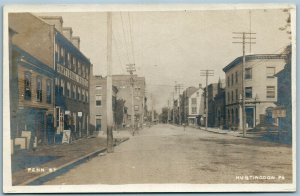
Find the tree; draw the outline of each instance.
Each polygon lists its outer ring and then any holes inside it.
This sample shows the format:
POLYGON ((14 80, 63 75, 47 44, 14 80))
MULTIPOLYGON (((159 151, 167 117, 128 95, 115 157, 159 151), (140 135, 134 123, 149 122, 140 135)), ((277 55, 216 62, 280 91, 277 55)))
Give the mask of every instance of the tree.
POLYGON ((122 126, 124 116, 125 106, 125 100, 121 99, 117 99, 119 100, 116 100, 115 111, 115 124, 118 126, 122 126))
POLYGON ((168 109, 169 108, 165 107, 163 109, 162 107, 162 112, 159 117, 160 117, 160 121, 163 123, 167 123, 168 121, 168 109))

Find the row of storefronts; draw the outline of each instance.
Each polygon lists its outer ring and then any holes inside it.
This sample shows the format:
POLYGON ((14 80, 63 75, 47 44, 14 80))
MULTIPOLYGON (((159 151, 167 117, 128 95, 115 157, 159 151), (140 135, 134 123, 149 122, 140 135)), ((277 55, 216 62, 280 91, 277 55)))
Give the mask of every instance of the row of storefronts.
POLYGON ((29 149, 44 145, 66 142, 90 135, 89 128, 89 77, 92 66, 88 58, 81 52, 79 47, 80 39, 72 36, 72 28, 63 28, 63 22, 62 17, 50 17, 38 16, 28 13, 11 13, 9 16, 9 31, 10 41, 9 45, 10 61, 10 92, 11 124, 11 137, 13 152, 19 149, 29 149))

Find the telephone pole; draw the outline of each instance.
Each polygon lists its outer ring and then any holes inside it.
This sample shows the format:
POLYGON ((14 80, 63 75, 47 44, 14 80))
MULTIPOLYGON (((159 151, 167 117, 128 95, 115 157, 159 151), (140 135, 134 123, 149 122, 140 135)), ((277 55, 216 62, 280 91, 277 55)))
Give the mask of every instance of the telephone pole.
POLYGON ((243 55, 242 68, 242 125, 243 137, 247 136, 246 135, 246 121, 245 104, 245 83, 244 78, 246 62, 245 51, 245 45, 248 44, 254 44, 257 42, 252 42, 253 39, 257 39, 254 37, 252 37, 250 36, 257 33, 247 32, 233 32, 233 34, 239 35, 243 37, 233 37, 233 39, 237 39, 240 40, 232 43, 242 44, 243 55), (250 37, 247 37, 248 36, 250 37), (246 41, 247 40, 249 41, 246 41))
POLYGON ((207 130, 208 122, 208 77, 210 76, 214 76, 214 70, 201 70, 200 75, 200 76, 204 76, 206 77, 206 81, 205 96, 206 101, 205 108, 205 130, 207 130))
POLYGON ((175 124, 175 114, 174 107, 175 109, 174 98, 174 92, 172 92, 173 98, 173 111, 172 109, 173 113, 172 112, 173 120, 173 124, 175 124))
POLYGON ((181 102, 180 97, 180 93, 182 88, 183 90, 183 85, 181 84, 177 84, 176 80, 175 83, 175 92, 179 92, 178 100, 178 104, 179 108, 178 106, 179 110, 178 108, 179 116, 179 124, 180 126, 182 122, 180 121, 182 120, 181 117, 181 109, 180 108, 181 104, 180 100, 181 102))
POLYGON ((135 66, 135 64, 128 64, 126 65, 127 67, 127 72, 129 72, 131 77, 130 76, 131 92, 131 105, 132 103, 131 111, 132 109, 131 116, 131 125, 132 133, 134 136, 134 131, 135 119, 134 102, 134 83, 133 72, 136 71, 135 66))
POLYGON ((113 120, 112 101, 112 78, 111 74, 112 64, 112 14, 113 13, 109 12, 107 14, 107 95, 106 99, 107 105, 107 151, 108 153, 112 153, 114 149, 113 148, 113 130, 112 132, 113 120))

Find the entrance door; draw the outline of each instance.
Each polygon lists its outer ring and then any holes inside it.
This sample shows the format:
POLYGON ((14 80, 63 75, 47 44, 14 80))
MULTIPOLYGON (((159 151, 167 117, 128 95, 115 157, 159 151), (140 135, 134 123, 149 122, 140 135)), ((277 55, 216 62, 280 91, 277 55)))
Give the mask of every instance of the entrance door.
POLYGON ((248 128, 253 128, 254 126, 254 108, 245 108, 246 114, 246 122, 248 126, 248 128))
POLYGON ((47 117, 47 132, 48 140, 48 144, 54 144, 54 139, 55 133, 53 123, 54 123, 53 120, 53 116, 52 114, 48 114, 47 117))
POLYGON ((37 112, 35 118, 35 126, 36 124, 35 128, 37 140, 37 145, 40 145, 44 143, 45 141, 46 134, 45 129, 45 113, 43 112, 37 112))

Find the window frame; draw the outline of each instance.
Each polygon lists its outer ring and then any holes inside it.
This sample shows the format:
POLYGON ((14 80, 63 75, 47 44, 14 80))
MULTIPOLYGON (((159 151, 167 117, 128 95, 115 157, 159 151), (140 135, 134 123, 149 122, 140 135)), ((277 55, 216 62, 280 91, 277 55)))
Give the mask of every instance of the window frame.
POLYGON ((43 87, 42 84, 43 86, 42 78, 41 76, 37 76, 36 79, 36 101, 38 102, 42 102, 43 100, 43 95, 42 91, 43 87))
POLYGON ((247 80, 248 79, 252 79, 253 74, 252 73, 252 67, 247 67, 249 68, 245 68, 245 79, 247 80), (251 74, 247 74, 247 70, 251 71, 249 73, 251 74), (247 78, 247 76, 248 76, 248 77, 247 78))
POLYGON ((27 100, 31 100, 32 94, 32 74, 28 71, 27 70, 24 74, 24 99, 27 100), (28 83, 27 81, 28 78, 28 83))
POLYGON ((251 87, 245 87, 245 98, 253 98, 253 88, 251 87), (247 96, 247 89, 250 90, 251 88, 251 96, 247 96))

